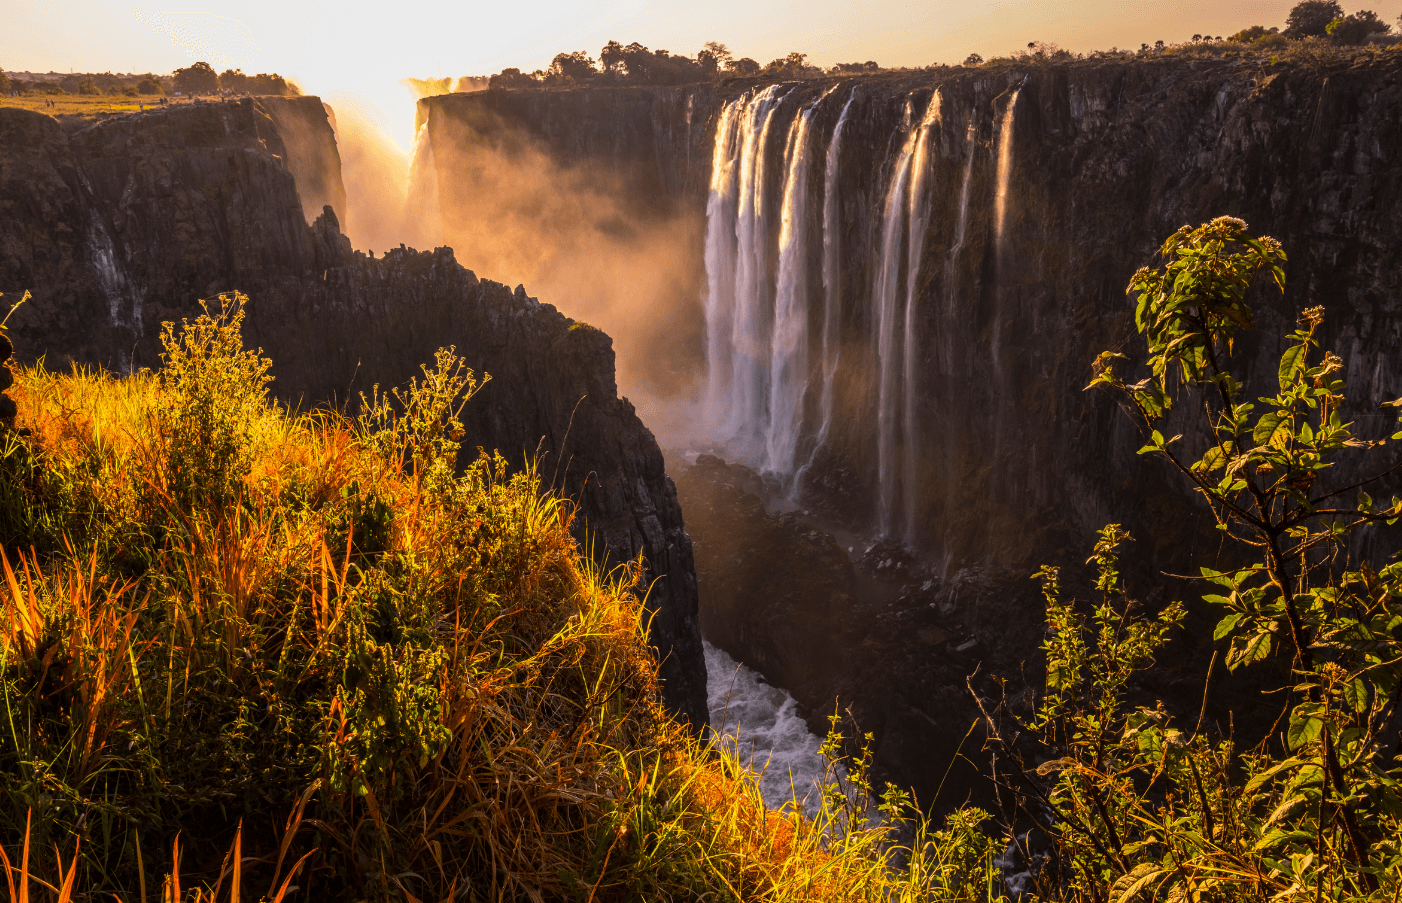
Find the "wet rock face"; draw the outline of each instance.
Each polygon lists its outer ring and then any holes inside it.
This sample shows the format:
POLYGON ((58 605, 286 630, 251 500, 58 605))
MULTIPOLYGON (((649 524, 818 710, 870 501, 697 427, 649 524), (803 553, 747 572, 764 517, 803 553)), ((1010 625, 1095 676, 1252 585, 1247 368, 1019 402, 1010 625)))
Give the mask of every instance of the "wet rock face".
MULTIPOLYGON (((473 368, 494 378, 464 410, 467 448, 497 449, 517 466, 539 454, 541 476, 580 501, 579 529, 594 533, 596 554, 615 563, 646 555, 653 644, 662 660, 665 702, 697 726, 706 723, 705 681, 690 542, 655 439, 616 390, 611 340, 516 290, 474 276, 445 248, 430 253, 399 249, 374 260, 352 250, 330 206, 309 227, 281 133, 274 118, 251 101, 176 106, 105 122, 67 137, 48 116, 0 109, 0 292, 32 290, 35 299, 16 314, 9 327, 25 354, 57 368, 70 362, 124 369, 158 364, 159 323, 197 314, 196 300, 239 288, 250 297, 244 339, 274 360, 274 392, 290 404, 345 403, 373 385, 402 385, 439 347, 452 345, 473 368)), ((319 103, 306 109, 309 131, 328 126, 319 103)))

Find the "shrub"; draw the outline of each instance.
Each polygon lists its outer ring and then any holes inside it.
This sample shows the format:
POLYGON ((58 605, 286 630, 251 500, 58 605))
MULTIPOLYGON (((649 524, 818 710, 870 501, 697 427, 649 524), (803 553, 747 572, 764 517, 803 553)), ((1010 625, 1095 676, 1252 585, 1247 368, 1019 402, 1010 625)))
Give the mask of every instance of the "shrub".
POLYGON ((1278 363, 1277 394, 1254 401, 1231 366, 1234 342, 1253 322, 1247 292, 1258 271, 1283 291, 1285 255, 1276 241, 1250 236, 1241 220, 1223 216, 1195 229, 1184 227, 1161 246, 1163 267, 1141 269, 1130 282, 1137 330, 1148 341, 1148 374, 1135 382, 1117 372, 1125 355, 1106 351, 1096 360, 1092 386, 1107 387, 1126 400, 1149 441, 1139 452, 1164 459, 1208 504, 1226 542, 1238 545, 1243 566, 1200 570, 1205 602, 1221 614, 1213 638, 1226 643, 1225 664, 1233 670, 1277 660, 1272 699, 1281 699, 1283 732, 1254 739, 1214 735, 1203 723, 1176 725, 1164 706, 1128 706, 1128 690, 1183 622, 1184 608, 1175 602, 1152 614, 1133 600, 1120 577, 1118 550, 1130 537, 1115 524, 1104 529, 1094 551, 1096 601, 1088 615, 1063 597, 1056 568, 1039 571, 1048 610, 1047 694, 1028 728, 1041 739, 1044 758, 1016 789, 1030 818, 1045 825, 1053 850, 1035 876, 1039 896, 1049 899, 1093 899, 1336 900, 1394 899, 1402 889, 1402 786, 1393 720, 1402 676, 1402 562, 1375 569, 1350 542, 1362 526, 1402 519, 1402 497, 1378 504, 1351 477, 1331 480, 1332 466, 1389 440, 1356 439, 1343 419, 1342 360, 1318 349, 1323 308, 1305 310, 1278 363), (1163 436, 1169 418, 1192 435, 1163 436), (1189 409, 1173 413, 1183 394, 1189 409))
POLYGON ((137 92, 143 95, 155 95, 164 93, 160 83, 152 76, 148 75, 141 80, 136 87, 137 92))

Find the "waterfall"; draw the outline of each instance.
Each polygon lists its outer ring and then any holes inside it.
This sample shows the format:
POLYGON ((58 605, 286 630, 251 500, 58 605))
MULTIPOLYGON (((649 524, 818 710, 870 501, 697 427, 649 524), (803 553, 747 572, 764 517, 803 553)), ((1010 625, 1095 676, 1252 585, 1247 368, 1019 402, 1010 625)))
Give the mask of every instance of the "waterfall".
POLYGON ((787 164, 784 184, 779 243, 779 258, 770 362, 770 389, 764 463, 764 470, 785 475, 793 473, 804 397, 807 388, 808 368, 808 187, 809 127, 812 113, 832 89, 828 90, 796 117, 791 125, 785 156, 787 164))
POLYGON ((919 274, 924 242, 932 197, 928 189, 929 173, 928 159, 931 128, 940 118, 941 96, 937 90, 931 98, 918 134, 911 172, 912 183, 908 199, 906 298, 903 327, 904 346, 902 350, 903 370, 902 412, 903 416, 903 490, 907 501, 904 537, 907 543, 914 544, 916 506, 913 502, 918 482, 917 468, 919 457, 916 423, 916 407, 918 374, 916 345, 919 274))
POLYGON ((1008 191, 1012 162, 1012 147, 1015 109, 1021 86, 1011 93, 1000 123, 998 138, 995 207, 995 237, 998 249, 1001 253, 1003 241, 1006 217, 1008 191))
MULTIPOLYGON (((771 212, 767 207, 772 177, 766 162, 775 115, 788 89, 775 84, 725 105, 718 125, 709 198, 705 257, 708 283, 706 306, 708 377, 705 409, 717 436, 741 459, 764 466, 783 455, 784 445, 795 440, 774 435, 771 429, 775 379, 793 382, 788 371, 796 365, 801 370, 806 350, 806 320, 798 337, 793 314, 783 315, 774 309, 779 292, 771 274, 769 246, 771 212)), ((793 206, 803 204, 802 165, 795 164, 799 143, 806 147, 806 127, 795 121, 786 146, 781 229, 790 236, 789 285, 794 286, 802 278, 803 253, 794 231, 802 228, 793 206)), ((806 312, 806 297, 797 291, 786 300, 789 307, 806 312)), ((786 460, 776 460, 775 468, 787 471, 792 465, 792 445, 786 460)), ((781 387, 778 400, 789 405, 787 392, 781 387)))
POLYGON ((769 368, 773 314, 769 277, 767 187, 767 150, 775 111, 781 98, 779 86, 771 86, 753 97, 740 121, 738 193, 735 229, 735 263, 731 341, 732 369, 728 408, 722 429, 723 438, 736 444, 742 456, 753 461, 757 456, 767 414, 769 368))
MULTIPOLYGON (((896 341, 897 323, 905 324, 901 310, 901 262, 912 220, 912 210, 921 207, 920 198, 912 196, 912 175, 918 151, 923 147, 928 131, 939 119, 939 91, 930 99, 922 123, 910 128, 890 178, 882 223, 880 247, 873 296, 877 317, 876 352, 878 371, 877 404, 878 523, 881 534, 889 536, 894 533, 899 478, 897 464, 898 428, 898 406, 903 407, 901 385, 905 370, 896 341)), ((913 251, 906 254, 906 285, 908 294, 918 279, 919 254, 913 251)), ((922 235, 909 237, 911 247, 924 241, 922 235)), ((907 122, 912 118, 911 105, 907 100, 907 122)), ((922 151, 919 161, 922 165, 926 156, 922 151)), ((908 342, 908 338, 900 344, 903 351, 908 342)), ((916 179, 923 186, 923 176, 916 179)))
POLYGON ((808 463, 804 467, 811 466, 814 457, 827 440, 832 420, 835 375, 840 361, 840 345, 838 333, 838 319, 841 308, 841 258, 838 196, 841 138, 857 93, 854 87, 841 111, 825 155, 824 189, 822 215, 822 277, 824 293, 824 305, 821 335, 822 379, 819 403, 820 425, 808 463))
POLYGON ((1000 122, 997 139, 997 159, 994 207, 995 266, 998 277, 990 353, 990 357, 995 374, 1001 372, 1002 295, 1001 275, 1008 192, 1012 163, 1012 151, 1015 108, 1021 86, 1012 91, 1000 122))
POLYGON ((442 244, 442 226, 437 176, 429 132, 429 126, 426 121, 419 129, 416 136, 410 168, 405 202, 406 212, 405 220, 413 246, 420 250, 430 250, 442 244))

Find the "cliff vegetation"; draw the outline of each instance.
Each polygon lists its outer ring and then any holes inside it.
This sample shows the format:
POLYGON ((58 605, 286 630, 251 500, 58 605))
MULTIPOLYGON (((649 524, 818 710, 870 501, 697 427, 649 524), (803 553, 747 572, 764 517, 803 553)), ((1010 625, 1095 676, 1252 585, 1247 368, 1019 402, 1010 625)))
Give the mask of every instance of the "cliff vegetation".
POLYGON ((268 401, 269 361, 241 345, 242 296, 226 296, 200 316, 162 330, 163 368, 118 378, 93 370, 54 375, 40 365, 19 370, 13 390, 19 419, 0 435, 0 685, 0 859, 10 900, 365 900, 908 899, 934 885, 963 900, 989 891, 966 882, 990 876, 994 842, 976 831, 982 813, 961 813, 942 833, 903 819, 908 804, 896 793, 882 802, 892 827, 865 826, 867 754, 844 759, 840 734, 831 737, 832 779, 820 817, 766 811, 750 774, 667 717, 657 699, 657 673, 642 621, 638 561, 604 574, 571 538, 572 505, 542 488, 531 470, 507 477, 503 460, 483 455, 461 472, 453 465, 465 436, 459 415, 484 380, 446 349, 405 388, 370 393, 356 419, 328 410, 296 415, 268 401), (889 845, 897 828, 915 839, 916 855, 889 845))

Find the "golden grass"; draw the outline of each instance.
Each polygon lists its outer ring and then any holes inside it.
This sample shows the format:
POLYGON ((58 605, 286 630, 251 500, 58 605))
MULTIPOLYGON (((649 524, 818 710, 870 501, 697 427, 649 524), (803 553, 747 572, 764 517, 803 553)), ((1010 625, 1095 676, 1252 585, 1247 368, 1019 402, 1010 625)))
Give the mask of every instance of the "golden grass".
MULTIPOLYGON (((0 588, 0 677, 5 697, 0 766, 0 837, 24 838, 19 869, 4 864, 13 902, 42 874, 67 899, 142 899, 159 885, 164 900, 282 899, 296 883, 303 899, 843 900, 968 899, 891 865, 884 829, 836 831, 833 822, 765 809, 752 775, 669 720, 658 704, 656 668, 645 639, 639 561, 603 574, 573 543, 570 503, 542 492, 532 472, 508 476, 500 459, 482 458, 454 476, 451 441, 424 442, 422 417, 410 436, 325 412, 295 416, 267 403, 238 415, 249 453, 234 500, 177 499, 172 471, 181 459, 171 418, 225 416, 168 403, 171 384, 145 372, 121 380, 90 371, 58 376, 33 367, 19 374, 13 392, 28 439, 7 436, 0 465, 17 488, 4 497, 3 584, 0 588), (75 848, 66 866, 58 846, 75 848)), ((933 853, 920 843, 911 863, 927 863, 933 853)), ((456 435, 450 407, 439 432, 456 435)))

